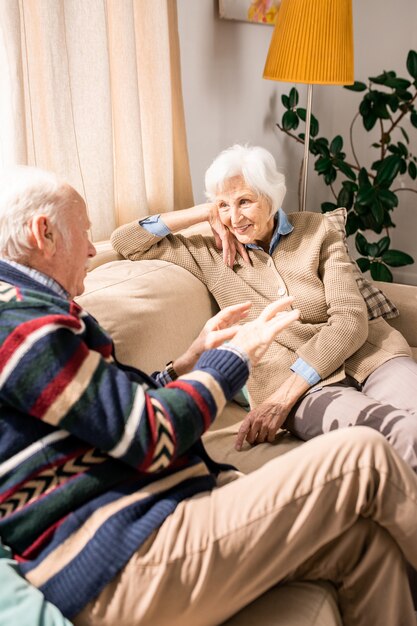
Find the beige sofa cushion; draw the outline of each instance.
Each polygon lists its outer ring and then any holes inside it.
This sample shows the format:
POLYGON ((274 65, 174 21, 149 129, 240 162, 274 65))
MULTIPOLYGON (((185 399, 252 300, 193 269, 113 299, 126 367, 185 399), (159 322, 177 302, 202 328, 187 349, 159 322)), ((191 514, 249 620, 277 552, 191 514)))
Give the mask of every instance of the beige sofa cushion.
POLYGON ((152 261, 134 262, 127 260, 110 261, 96 268, 86 276, 84 295, 77 298, 77 302, 96 318, 104 329, 110 334, 115 343, 116 355, 120 362, 137 367, 148 373, 163 369, 166 363, 183 353, 198 334, 205 323, 218 309, 216 304, 203 284, 184 269, 164 261, 152 261))
POLYGON ((290 626, 342 626, 342 622, 338 611, 335 592, 332 586, 327 583, 296 582, 298 583, 289 583, 272 589, 223 624, 223 626, 275 626, 279 624, 290 626))

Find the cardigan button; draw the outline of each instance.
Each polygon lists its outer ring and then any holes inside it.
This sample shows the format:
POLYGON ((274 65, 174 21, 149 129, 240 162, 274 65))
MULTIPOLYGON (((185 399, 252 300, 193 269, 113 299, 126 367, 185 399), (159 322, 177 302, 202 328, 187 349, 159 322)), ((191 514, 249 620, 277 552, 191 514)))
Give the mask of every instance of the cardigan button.
POLYGON ((287 290, 283 287, 280 287, 278 290, 278 296, 282 296, 285 295, 286 291, 287 290))

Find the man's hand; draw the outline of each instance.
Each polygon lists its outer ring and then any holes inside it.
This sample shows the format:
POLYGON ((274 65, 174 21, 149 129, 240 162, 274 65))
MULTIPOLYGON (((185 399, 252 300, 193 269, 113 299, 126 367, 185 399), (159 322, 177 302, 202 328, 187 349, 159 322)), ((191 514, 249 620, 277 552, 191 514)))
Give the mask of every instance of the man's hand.
POLYGON ((256 319, 241 326, 232 341, 233 345, 243 350, 247 355, 252 365, 256 365, 260 360, 278 333, 299 318, 300 313, 298 309, 288 310, 294 299, 291 295, 271 303, 267 306, 256 319))
POLYGON ((251 306, 251 302, 244 303, 230 306, 225 308, 207 321, 199 335, 191 345, 189 349, 173 363, 174 370, 179 375, 183 375, 191 371, 198 359, 204 351, 215 348, 221 345, 225 342, 233 338, 239 329, 238 323, 246 318, 251 306))
POLYGON ((241 450, 245 439, 252 445, 267 442, 273 443, 278 431, 285 421, 290 411, 299 398, 311 387, 300 375, 292 373, 285 383, 262 403, 247 414, 240 427, 237 437, 235 446, 237 450, 241 450))
POLYGON ((246 264, 251 264, 249 256, 244 245, 238 241, 235 237, 224 225, 221 221, 218 212, 217 206, 214 204, 210 206, 210 214, 209 221, 217 248, 222 251, 224 264, 225 263, 228 267, 233 268, 234 263, 237 253, 239 253, 246 264))

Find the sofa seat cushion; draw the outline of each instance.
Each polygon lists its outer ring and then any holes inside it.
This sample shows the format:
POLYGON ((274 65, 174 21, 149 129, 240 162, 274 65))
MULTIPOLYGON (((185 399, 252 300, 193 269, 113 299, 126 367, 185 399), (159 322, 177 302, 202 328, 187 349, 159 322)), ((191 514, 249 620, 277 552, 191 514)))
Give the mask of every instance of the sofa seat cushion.
POLYGON ((223 626, 285 626, 343 626, 338 609, 335 590, 329 583, 295 582, 297 583, 289 583, 273 588, 224 623, 223 626))

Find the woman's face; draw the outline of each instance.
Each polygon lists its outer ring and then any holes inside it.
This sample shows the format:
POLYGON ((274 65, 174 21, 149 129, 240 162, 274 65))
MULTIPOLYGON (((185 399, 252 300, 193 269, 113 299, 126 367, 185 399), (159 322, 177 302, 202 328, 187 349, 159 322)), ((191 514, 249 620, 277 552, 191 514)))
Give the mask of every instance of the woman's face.
POLYGON ((242 176, 238 175, 226 180, 223 191, 216 196, 215 200, 221 221, 234 235, 238 241, 244 244, 257 243, 267 249, 271 240, 274 229, 274 217, 271 213, 271 207, 268 200, 247 186, 242 176))

